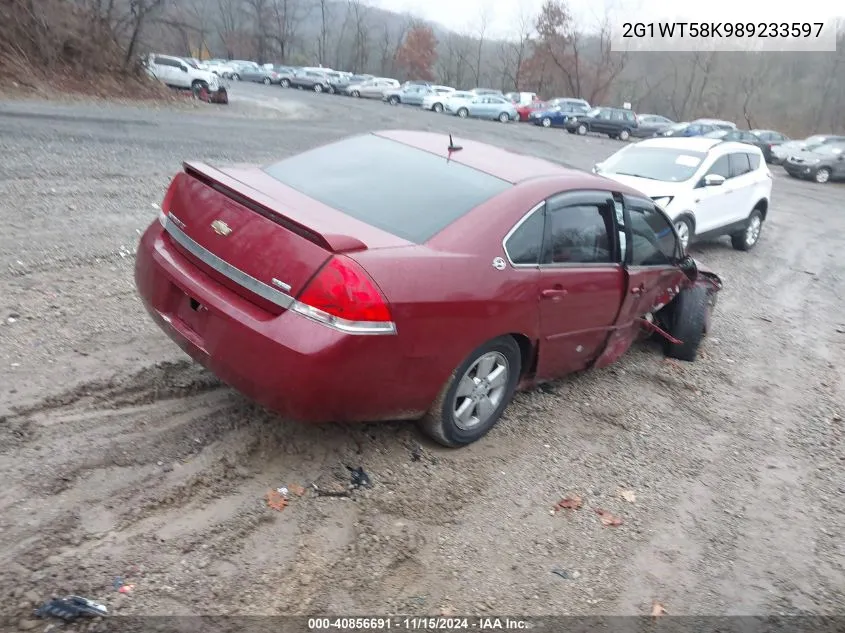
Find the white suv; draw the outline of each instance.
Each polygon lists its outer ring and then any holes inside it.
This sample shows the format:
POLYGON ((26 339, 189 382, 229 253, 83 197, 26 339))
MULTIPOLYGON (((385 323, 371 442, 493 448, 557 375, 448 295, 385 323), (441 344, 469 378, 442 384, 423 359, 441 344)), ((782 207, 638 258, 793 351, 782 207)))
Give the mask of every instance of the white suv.
POLYGON ((772 177, 760 149, 752 145, 709 138, 690 138, 654 138, 627 146, 594 167, 593 172, 640 190, 651 198, 670 215, 684 249, 691 241, 729 235, 734 249, 748 251, 757 243, 769 209, 772 187, 772 177))
POLYGON ((169 86, 179 88, 190 89, 197 93, 204 87, 211 92, 215 92, 220 88, 219 77, 215 74, 208 70, 202 70, 194 67, 185 60, 177 57, 162 55, 149 55, 147 62, 147 67, 149 71, 155 78, 169 86))

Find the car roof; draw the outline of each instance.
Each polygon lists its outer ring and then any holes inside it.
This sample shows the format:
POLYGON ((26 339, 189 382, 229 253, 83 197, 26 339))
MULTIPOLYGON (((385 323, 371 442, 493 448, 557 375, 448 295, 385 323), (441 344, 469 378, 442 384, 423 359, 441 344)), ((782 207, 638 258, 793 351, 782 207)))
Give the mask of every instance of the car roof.
POLYGON ((544 176, 559 176, 571 178, 573 187, 584 187, 597 186, 605 189, 606 183, 604 179, 578 170, 570 169, 546 160, 509 151, 489 144, 463 139, 453 138, 454 145, 462 147, 460 151, 448 152, 449 135, 431 132, 399 130, 374 131, 373 134, 399 142, 481 171, 514 184, 527 180, 544 176))
POLYGON ((717 146, 726 150, 759 151, 755 146, 743 143, 728 141, 723 141, 717 138, 699 137, 660 137, 656 138, 643 140, 636 144, 640 146, 670 149, 674 149, 680 151, 692 151, 696 152, 707 153, 712 149, 717 146))

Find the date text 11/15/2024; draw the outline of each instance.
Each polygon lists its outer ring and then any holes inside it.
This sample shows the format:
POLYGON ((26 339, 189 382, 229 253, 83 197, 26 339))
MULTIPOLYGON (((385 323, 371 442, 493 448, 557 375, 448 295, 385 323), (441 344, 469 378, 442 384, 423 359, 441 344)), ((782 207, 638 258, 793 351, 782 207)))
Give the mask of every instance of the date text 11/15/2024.
POLYGON ((348 632, 393 630, 400 631, 417 631, 522 630, 529 628, 527 620, 507 617, 402 617, 317 617, 308 619, 307 630, 315 632, 322 631, 348 632))

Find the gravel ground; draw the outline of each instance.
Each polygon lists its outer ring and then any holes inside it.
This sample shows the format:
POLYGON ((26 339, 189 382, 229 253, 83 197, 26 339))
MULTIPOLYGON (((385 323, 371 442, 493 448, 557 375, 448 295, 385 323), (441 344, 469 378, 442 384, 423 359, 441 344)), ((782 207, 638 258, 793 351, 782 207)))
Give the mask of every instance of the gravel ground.
POLYGON ((712 336, 697 364, 667 363, 650 344, 634 347, 618 364, 518 396, 502 422, 483 441, 462 450, 438 449, 409 424, 303 426, 268 415, 188 360, 151 322, 134 294, 133 249, 183 158, 219 163, 269 161, 354 132, 385 127, 447 131, 586 169, 616 150, 618 142, 529 126, 471 121, 377 103, 262 86, 235 85, 229 106, 137 108, 93 103, 0 102, 0 473, 0 613, 22 628, 31 627, 31 606, 52 594, 75 593, 103 601, 118 614, 370 614, 374 613, 647 614, 657 600, 672 614, 842 613, 845 602, 844 481, 845 352, 842 187, 794 181, 777 168, 771 213, 760 243, 752 253, 736 253, 725 239, 695 247, 694 255, 725 278, 712 336), (282 513, 265 507, 266 490, 294 484, 332 486, 348 481, 347 467, 364 466, 374 485, 350 498, 295 497, 282 513), (583 509, 550 514, 554 502, 573 493, 585 499, 583 509), (602 527, 594 508, 606 509, 625 520, 621 527, 602 527), (136 587, 127 596, 111 586, 117 575, 136 587))

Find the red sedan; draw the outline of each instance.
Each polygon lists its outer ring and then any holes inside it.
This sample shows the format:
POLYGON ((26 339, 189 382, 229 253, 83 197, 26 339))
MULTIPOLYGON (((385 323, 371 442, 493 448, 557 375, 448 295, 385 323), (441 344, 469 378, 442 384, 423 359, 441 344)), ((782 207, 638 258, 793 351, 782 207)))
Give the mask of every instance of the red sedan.
POLYGON ((484 435, 500 417, 516 389, 615 361, 643 331, 663 335, 669 355, 693 361, 722 282, 683 253, 669 218, 646 197, 616 182, 482 144, 424 132, 389 131, 348 138, 263 167, 217 169, 201 163, 186 163, 165 194, 160 217, 142 236, 136 263, 136 283, 146 308, 162 329, 190 355, 235 388, 273 410, 304 422, 418 419, 432 437, 447 446, 466 445, 484 435))
POLYGON ((543 101, 533 101, 532 103, 517 106, 517 112, 519 116, 519 121, 524 122, 529 121, 530 115, 534 112, 545 109, 547 107, 547 103, 543 101))

